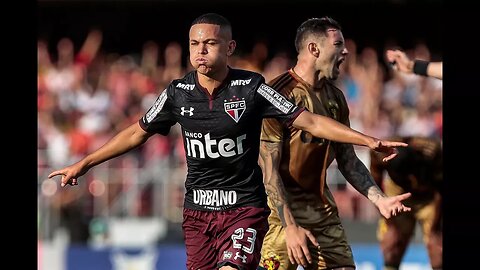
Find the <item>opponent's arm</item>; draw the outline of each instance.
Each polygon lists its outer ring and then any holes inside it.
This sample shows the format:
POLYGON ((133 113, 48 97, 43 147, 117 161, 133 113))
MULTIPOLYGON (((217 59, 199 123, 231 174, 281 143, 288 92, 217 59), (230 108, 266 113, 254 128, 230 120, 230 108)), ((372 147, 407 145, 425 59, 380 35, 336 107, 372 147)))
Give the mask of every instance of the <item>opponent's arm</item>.
POLYGON ((284 227, 288 225, 296 225, 295 221, 287 204, 286 193, 284 185, 278 171, 281 155, 282 147, 281 143, 261 141, 260 146, 260 154, 259 163, 264 175, 264 184, 268 195, 278 211, 281 222, 284 227))
POLYGON ((292 264, 300 264, 306 267, 307 263, 311 263, 312 259, 307 244, 307 237, 315 246, 319 245, 315 238, 311 232, 297 225, 287 201, 286 192, 285 188, 278 170, 282 152, 282 143, 261 141, 260 146, 260 154, 259 163, 262 169, 264 176, 264 184, 268 194, 275 207, 278 212, 280 219, 285 230, 285 236, 288 254, 290 260, 292 264))
POLYGON ((386 163, 381 161, 381 154, 377 153, 373 151, 369 151, 370 157, 370 166, 369 170, 372 177, 377 185, 381 188, 383 181, 384 171, 386 171, 385 167, 386 163))
POLYGON ((434 77, 439 79, 443 79, 443 62, 429 62, 427 68, 427 76, 429 76, 434 77))
POLYGON ((120 132, 101 147, 81 160, 74 164, 65 168, 50 173, 48 177, 51 178, 58 175, 62 175, 61 185, 64 186, 68 184, 71 185, 78 185, 77 178, 85 174, 88 170, 97 165, 127 152, 137 147, 146 142, 149 137, 154 134, 145 132, 140 126, 138 121, 120 132))
POLYGON ((407 146, 407 143, 399 142, 383 141, 356 131, 337 121, 328 117, 312 113, 305 110, 294 120, 293 125, 296 128, 301 129, 310 133, 314 136, 320 138, 324 138, 333 141, 358 145, 366 146, 375 151, 387 154, 383 161, 387 161, 395 157, 397 154, 395 147, 400 146, 407 146))
POLYGON ((370 173, 362 161, 358 157, 355 152, 353 145, 349 144, 337 143, 335 145, 336 157, 338 168, 342 174, 351 185, 358 191, 363 195, 368 198, 371 202, 375 204, 379 198, 383 197, 387 197, 381 190, 375 182, 370 173))
POLYGON ((407 193, 391 197, 386 196, 381 190, 366 167, 356 154, 352 145, 350 144, 337 143, 335 146, 336 156, 338 168, 347 181, 359 192, 366 197, 378 208, 380 212, 385 218, 389 218, 393 215, 396 215, 401 212, 410 211, 410 208, 403 205, 401 201, 411 196, 407 193))
POLYGON ((416 59, 412 60, 406 55, 406 53, 400 50, 387 50, 386 53, 387 60, 388 60, 394 69, 408 74, 414 74, 442 79, 443 77, 443 62, 434 62, 424 61, 416 59))

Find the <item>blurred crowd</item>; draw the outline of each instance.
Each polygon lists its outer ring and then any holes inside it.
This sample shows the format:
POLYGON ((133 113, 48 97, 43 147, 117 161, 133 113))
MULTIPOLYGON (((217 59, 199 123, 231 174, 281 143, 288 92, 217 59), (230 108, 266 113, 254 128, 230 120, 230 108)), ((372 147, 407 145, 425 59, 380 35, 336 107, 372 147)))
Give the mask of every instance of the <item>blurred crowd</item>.
MULTIPOLYGON (((183 183, 186 170, 181 137, 178 125, 166 136, 154 136, 144 145, 135 151, 107 162, 86 175, 78 187, 59 189, 59 185, 46 177, 51 170, 60 168, 76 161, 88 153, 98 148, 123 128, 138 120, 153 103, 157 96, 174 79, 181 77, 192 69, 180 43, 173 41, 162 46, 154 41, 146 41, 140 50, 127 55, 102 51, 102 31, 91 30, 82 44, 75 44, 67 37, 59 40, 53 52, 48 40, 38 40, 38 145, 39 225, 44 226, 48 218, 50 226, 77 226, 83 223, 84 233, 78 228, 78 236, 71 236, 73 241, 83 242, 87 239, 91 218, 110 216, 161 216, 174 223, 180 222, 183 199, 183 183), (52 222, 56 215, 58 222, 52 222)), ((390 68, 383 58, 384 52, 368 46, 358 50, 355 41, 346 39, 346 44, 349 54, 341 67, 341 74, 336 83, 343 90, 350 108, 350 118, 352 128, 373 136, 384 138, 394 135, 406 136, 413 135, 442 138, 442 80, 395 72, 390 68)), ((287 51, 270 51, 267 43, 258 40, 249 52, 237 52, 230 60, 229 66, 256 71, 264 75, 267 81, 293 66, 296 60, 287 51)), ((338 200, 339 210, 343 218, 359 218, 376 219, 377 214, 361 214, 364 208, 359 206, 359 194, 353 190, 340 185, 338 189, 331 187, 338 200)), ((406 51, 409 57, 424 60, 431 60, 431 53, 425 43, 420 43, 406 51)))

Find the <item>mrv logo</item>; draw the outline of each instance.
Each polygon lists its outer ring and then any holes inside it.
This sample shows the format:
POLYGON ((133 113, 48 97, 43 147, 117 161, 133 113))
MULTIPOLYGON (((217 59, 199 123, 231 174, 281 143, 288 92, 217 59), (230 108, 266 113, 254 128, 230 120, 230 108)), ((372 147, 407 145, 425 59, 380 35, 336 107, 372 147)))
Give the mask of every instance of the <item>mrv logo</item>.
POLYGON ((251 81, 251 79, 245 80, 244 80, 238 79, 240 80, 235 80, 231 81, 231 86, 246 85, 248 85, 251 81))
POLYGON ((187 90, 193 90, 195 86, 195 84, 188 84, 179 83, 175 86, 178 88, 181 88, 187 90))
POLYGON ((198 205, 201 205, 217 207, 221 206, 234 205, 237 201, 237 195, 235 191, 231 191, 217 190, 216 189, 210 190, 199 190, 193 189, 193 202, 198 205))
POLYGON ((242 154, 244 151, 242 141, 246 139, 246 134, 239 136, 235 139, 226 138, 218 140, 212 139, 210 137, 210 133, 205 134, 185 131, 185 135, 187 155, 188 156, 196 158, 204 158, 207 156, 211 158, 230 157, 242 154))

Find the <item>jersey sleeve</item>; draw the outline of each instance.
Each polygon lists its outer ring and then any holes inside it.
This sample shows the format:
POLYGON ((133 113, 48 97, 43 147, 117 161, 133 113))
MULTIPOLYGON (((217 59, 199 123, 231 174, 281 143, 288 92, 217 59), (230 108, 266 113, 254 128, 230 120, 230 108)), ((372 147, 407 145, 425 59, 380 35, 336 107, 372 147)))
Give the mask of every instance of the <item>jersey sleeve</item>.
POLYGON ((158 133, 163 135, 167 135, 169 133, 170 129, 176 122, 176 121, 172 112, 173 102, 173 93, 174 89, 171 84, 159 95, 153 105, 139 121, 140 126, 146 131, 152 133, 158 133))
POLYGON ((261 140, 276 143, 278 143, 283 141, 283 130, 284 126, 277 120, 273 118, 265 118, 262 123, 261 136, 261 140))
POLYGON ((256 101, 262 103, 262 114, 264 118, 272 117, 276 119, 280 122, 285 126, 290 126, 298 116, 305 108, 297 106, 292 102, 290 101, 284 96, 268 85, 261 81, 256 91, 256 98, 260 100, 256 101))
MULTIPOLYGON (((261 132, 261 140, 276 143, 282 142, 284 135, 284 126, 277 119, 273 118, 265 118, 263 120, 261 132)), ((304 100, 300 94, 299 96, 297 91, 291 91, 290 94, 284 96, 287 100, 291 101, 295 104, 300 108, 307 107, 304 100)))

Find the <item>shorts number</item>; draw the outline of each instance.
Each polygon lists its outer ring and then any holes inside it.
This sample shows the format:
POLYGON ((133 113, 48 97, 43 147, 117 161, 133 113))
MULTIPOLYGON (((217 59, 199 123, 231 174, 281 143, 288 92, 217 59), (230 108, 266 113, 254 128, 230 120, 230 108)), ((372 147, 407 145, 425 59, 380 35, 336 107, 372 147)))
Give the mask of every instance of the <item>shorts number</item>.
POLYGON ((242 249, 244 251, 249 254, 252 254, 254 250, 254 245, 257 233, 255 229, 251 228, 247 228, 244 233, 244 228, 240 228, 236 229, 234 234, 232 234, 231 238, 233 242, 233 247, 238 249, 242 249), (239 241, 236 240, 242 240, 244 237, 246 232, 251 234, 251 237, 247 237, 246 241, 250 243, 249 247, 243 245, 237 242, 239 241))

